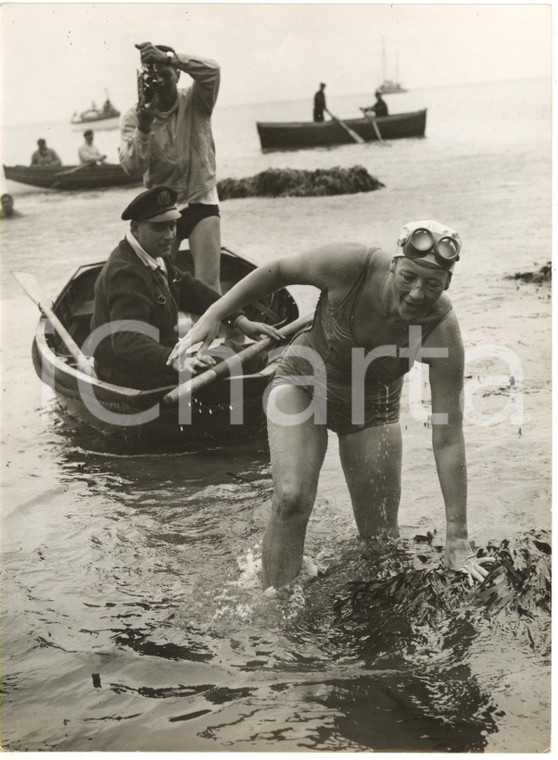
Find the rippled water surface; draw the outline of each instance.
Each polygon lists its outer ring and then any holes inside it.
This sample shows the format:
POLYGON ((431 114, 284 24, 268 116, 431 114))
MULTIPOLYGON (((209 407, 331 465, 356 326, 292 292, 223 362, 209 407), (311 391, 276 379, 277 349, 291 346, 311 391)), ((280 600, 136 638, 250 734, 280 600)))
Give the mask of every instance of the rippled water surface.
MULTIPOLYGON (((527 112, 518 111, 518 84, 500 83, 401 95, 401 109, 430 106, 426 140, 394 142, 391 148, 353 145, 337 150, 261 156, 252 128, 254 119, 304 118, 307 104, 228 109, 216 126, 221 176, 247 176, 272 165, 299 168, 362 163, 387 186, 369 197, 232 202, 222 204, 226 245, 260 262, 316 239, 360 239, 359 225, 391 231, 403 216, 441 215, 461 223, 469 247, 451 295, 460 315, 467 351, 481 343, 504 343, 520 355, 525 373, 525 418, 521 427, 503 423, 490 429, 468 424, 471 534, 477 546, 499 558, 489 582, 475 591, 440 569, 444 519, 426 423, 411 416, 405 399, 402 540, 386 544, 358 541, 332 435, 305 547, 310 561, 293 588, 274 599, 262 595, 259 575, 261 538, 269 510, 271 486, 266 434, 234 447, 170 454, 140 454, 72 428, 34 373, 29 353, 38 310, 18 289, 9 271, 22 268, 35 274, 47 292, 56 293, 76 266, 105 258, 122 233, 119 212, 135 192, 130 189, 68 195, 9 186, 23 215, 0 228, 2 259, 3 599, 3 746, 11 750, 123 750, 284 751, 329 750, 544 751, 549 743, 549 578, 550 432, 549 291, 503 280, 506 273, 544 263, 550 256, 548 91, 544 82, 520 90, 527 112), (466 104, 475 101, 482 116, 471 122, 466 104)), ((39 126, 5 132, 5 163, 25 163, 39 126)), ((76 151, 65 125, 52 125, 46 137, 68 162, 76 151)), ((510 383, 477 394, 480 407, 506 403, 510 383)), ((97 141, 103 150, 116 149, 114 132, 97 141)), ((479 370, 468 365, 467 382, 470 390, 479 370)), ((360 104, 347 99, 344 115, 360 104)), ((316 294, 301 294, 310 306, 316 294)))

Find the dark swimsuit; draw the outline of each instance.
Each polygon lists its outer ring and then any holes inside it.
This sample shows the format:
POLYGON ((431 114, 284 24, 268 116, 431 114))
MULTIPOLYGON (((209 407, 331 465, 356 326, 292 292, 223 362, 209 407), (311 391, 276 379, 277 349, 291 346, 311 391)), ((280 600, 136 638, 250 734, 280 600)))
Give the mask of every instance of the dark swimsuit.
MULTIPOLYGON (((273 386, 293 384, 292 377, 309 376, 308 384, 297 385, 311 398, 316 394, 326 398, 327 427, 341 435, 358 431, 369 427, 394 423, 399 420, 400 400, 404 376, 410 369, 414 361, 413 357, 392 355, 375 358, 368 366, 364 386, 364 416, 356 422, 352 420, 353 405, 351 381, 352 349, 364 349, 366 354, 381 344, 372 342, 364 346, 356 338, 355 317, 359 300, 363 293, 383 293, 389 276, 389 265, 392 259, 378 249, 371 249, 368 254, 363 270, 341 303, 334 307, 330 306, 327 290, 322 291, 318 302, 312 327, 295 337, 283 355, 273 380, 273 386), (323 384, 308 360, 297 354, 300 347, 311 349, 319 354, 326 367, 327 385, 323 384)), ((414 353, 418 352, 432 332, 450 312, 452 307, 447 296, 443 295, 435 303, 428 315, 420 320, 422 329, 421 344, 414 347, 414 353)), ((399 348, 408 348, 408 331, 399 348)))

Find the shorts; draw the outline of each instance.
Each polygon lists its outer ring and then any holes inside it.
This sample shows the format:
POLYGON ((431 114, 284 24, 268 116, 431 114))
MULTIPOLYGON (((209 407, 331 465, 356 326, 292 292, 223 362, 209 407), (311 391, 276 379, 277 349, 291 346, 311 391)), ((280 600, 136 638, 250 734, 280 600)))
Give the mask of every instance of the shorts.
POLYGON ((177 238, 179 241, 189 238, 193 230, 202 219, 214 216, 220 217, 219 206, 215 205, 195 203, 189 205, 181 211, 181 217, 177 222, 177 238))
MULTIPOLYGON (((272 387, 284 385, 296 385, 307 395, 310 401, 321 398, 325 399, 325 423, 327 428, 339 435, 354 433, 370 427, 398 423, 400 414, 400 401, 404 378, 399 377, 387 385, 376 379, 367 377, 363 391, 363 400, 359 403, 353 404, 353 391, 350 380, 332 373, 328 374, 325 387, 319 382, 308 362, 299 356, 287 353, 280 362, 272 382, 272 387), (292 381, 302 375, 310 375, 315 382, 305 385, 292 381)), ((320 419, 316 416, 316 423, 320 419)))

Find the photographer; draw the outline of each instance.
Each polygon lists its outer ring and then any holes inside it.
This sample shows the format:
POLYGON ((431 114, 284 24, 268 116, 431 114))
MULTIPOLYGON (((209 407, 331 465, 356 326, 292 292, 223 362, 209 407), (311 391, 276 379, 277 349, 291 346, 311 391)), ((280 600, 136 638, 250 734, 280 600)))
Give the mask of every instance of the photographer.
POLYGON ((178 54, 170 47, 147 42, 138 45, 144 70, 138 78, 138 104, 123 116, 121 123, 120 163, 126 172, 133 176, 143 175, 143 185, 148 188, 160 185, 167 185, 177 192, 181 218, 178 222, 176 244, 187 237, 195 266, 195 276, 220 293, 220 220, 216 182, 215 148, 211 127, 211 116, 217 97, 220 80, 220 67, 215 61, 185 54, 178 54), (177 89, 177 83, 182 71, 192 76, 193 83, 188 89, 177 89))

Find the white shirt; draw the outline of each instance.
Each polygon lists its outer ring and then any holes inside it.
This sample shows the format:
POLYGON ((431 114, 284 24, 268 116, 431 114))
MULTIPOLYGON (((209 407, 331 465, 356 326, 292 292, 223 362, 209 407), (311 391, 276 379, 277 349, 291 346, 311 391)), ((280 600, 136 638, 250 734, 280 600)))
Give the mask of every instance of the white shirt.
POLYGON ((97 148, 93 144, 89 145, 85 142, 79 149, 78 153, 79 157, 81 163, 87 163, 93 161, 101 160, 103 157, 97 148))
POLYGON ((148 254, 139 243, 130 230, 126 234, 125 238, 144 265, 153 270, 159 269, 166 275, 167 272, 165 263, 162 257, 155 258, 148 254))

